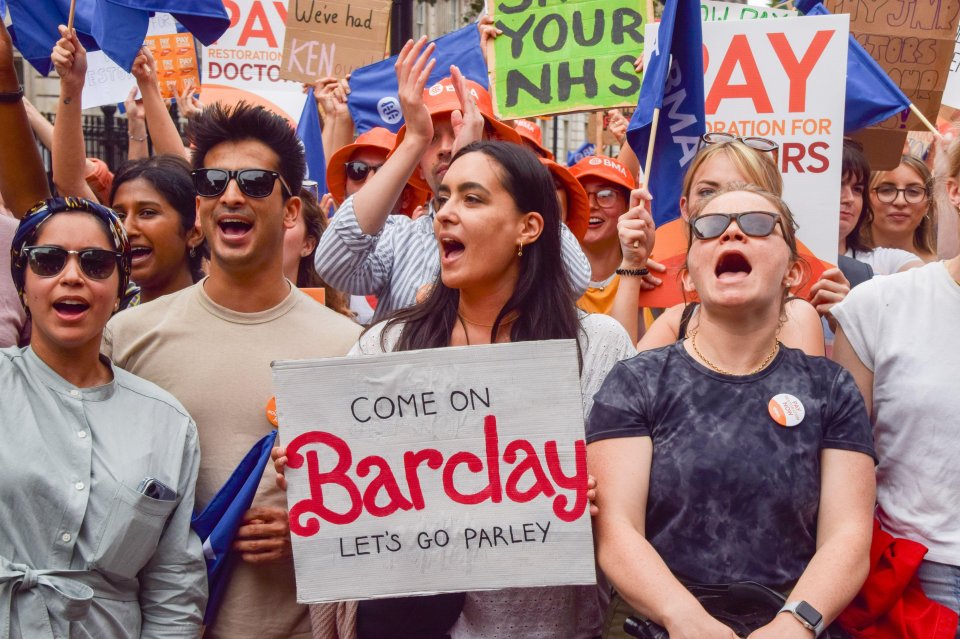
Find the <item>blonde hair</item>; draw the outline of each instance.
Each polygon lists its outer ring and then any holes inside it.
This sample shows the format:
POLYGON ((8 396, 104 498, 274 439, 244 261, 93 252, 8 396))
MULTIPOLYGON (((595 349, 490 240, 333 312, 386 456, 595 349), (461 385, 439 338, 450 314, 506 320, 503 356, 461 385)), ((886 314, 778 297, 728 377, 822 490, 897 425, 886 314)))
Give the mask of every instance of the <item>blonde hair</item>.
MULTIPOLYGON (((936 201, 933 195, 934 178, 932 172, 922 160, 912 155, 903 155, 899 166, 905 165, 914 171, 920 177, 927 195, 927 210, 913 233, 913 245, 925 253, 935 253, 936 235, 935 226, 936 212, 936 201)), ((875 221, 875 217, 870 224, 864 225, 861 229, 861 237, 866 245, 876 248, 872 233, 872 226, 875 221)), ((871 176, 870 185, 871 192, 883 181, 889 171, 874 171, 871 176)), ((950 163, 951 175, 956 175, 953 170, 957 162, 954 157, 958 154, 954 151, 951 155, 950 163)))
POLYGON ((758 186, 763 190, 779 198, 783 191, 783 179, 775 160, 775 154, 768 152, 762 152, 751 148, 737 140, 733 140, 720 143, 706 145, 700 149, 690 164, 683 180, 682 195, 689 199, 694 177, 703 164, 718 154, 723 154, 728 157, 749 182, 758 186))

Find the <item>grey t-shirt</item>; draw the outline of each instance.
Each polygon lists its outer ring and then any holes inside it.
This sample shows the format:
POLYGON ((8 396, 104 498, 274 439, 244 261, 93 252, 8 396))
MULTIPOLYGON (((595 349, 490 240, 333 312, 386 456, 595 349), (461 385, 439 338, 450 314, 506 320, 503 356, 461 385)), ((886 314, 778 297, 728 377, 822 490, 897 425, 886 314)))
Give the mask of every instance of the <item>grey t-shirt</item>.
POLYGON ((787 587, 799 578, 816 549, 816 525, 820 493, 820 450, 827 447, 855 451, 875 457, 870 424, 862 397, 851 376, 837 364, 821 357, 811 357, 798 350, 783 347, 767 369, 750 376, 726 376, 708 369, 691 357, 681 342, 617 363, 596 395, 587 427, 587 442, 624 437, 652 437, 653 455, 646 518, 647 538, 676 576, 697 583, 722 583, 750 580, 775 588, 787 587), (803 408, 803 418, 793 426, 781 426, 770 413, 771 400, 789 395, 786 423, 796 422, 795 399, 803 408))

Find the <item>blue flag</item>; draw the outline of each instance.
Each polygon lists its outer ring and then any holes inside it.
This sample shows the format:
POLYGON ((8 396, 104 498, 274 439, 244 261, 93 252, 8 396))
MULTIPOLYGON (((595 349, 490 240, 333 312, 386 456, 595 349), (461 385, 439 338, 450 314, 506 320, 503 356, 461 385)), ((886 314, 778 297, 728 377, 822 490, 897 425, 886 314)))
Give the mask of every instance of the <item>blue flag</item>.
POLYGON ((655 223, 659 226, 679 217, 679 201, 684 173, 699 148, 700 138, 705 132, 702 36, 699 0, 666 0, 656 40, 644 45, 653 52, 646 66, 637 106, 628 126, 627 139, 641 163, 645 163, 651 135, 654 109, 661 108, 648 187, 653 196, 652 213, 655 223))
POLYGON ((203 511, 192 518, 192 527, 203 543, 203 551, 207 566, 209 597, 203 623, 208 625, 213 623, 229 577, 228 558, 236 532, 242 521, 243 514, 250 509, 277 435, 277 431, 273 430, 254 445, 203 511))
MULTIPOLYGON (((384 127, 395 133, 402 127, 403 120, 397 95, 398 88, 395 67, 397 55, 381 61, 358 69, 351 74, 348 106, 358 135, 374 127, 384 127)), ((431 85, 450 75, 449 71, 450 65, 456 65, 466 78, 488 88, 487 68, 480 45, 479 30, 475 24, 471 24, 440 37, 433 41, 437 45, 434 54, 436 63, 426 86, 431 85)))
MULTIPOLYGON (((909 108, 911 101, 892 80, 886 72, 857 41, 854 36, 850 34, 847 64, 845 113, 844 118, 844 133, 850 133, 882 121, 909 108)), ((819 0, 796 0, 796 7, 806 15, 831 15, 819 0)))
POLYGON ((567 156, 567 166, 572 166, 584 158, 595 154, 595 145, 588 142, 582 145, 574 151, 568 151, 567 156))
MULTIPOLYGON (((229 28, 230 20, 221 0, 78 0, 76 4, 74 25, 82 44, 88 50, 101 50, 121 67, 129 71, 146 37, 150 16, 155 12, 169 13, 201 42, 209 46, 229 28)), ((68 23, 70 0, 9 0, 14 43, 23 56, 44 76, 51 70, 50 53, 59 37, 57 26, 68 23)))
POLYGON ((322 141, 322 137, 318 111, 314 95, 314 90, 312 86, 308 93, 299 121, 296 132, 304 147, 307 166, 306 178, 318 183, 320 190, 318 198, 326 191, 326 163, 322 141))

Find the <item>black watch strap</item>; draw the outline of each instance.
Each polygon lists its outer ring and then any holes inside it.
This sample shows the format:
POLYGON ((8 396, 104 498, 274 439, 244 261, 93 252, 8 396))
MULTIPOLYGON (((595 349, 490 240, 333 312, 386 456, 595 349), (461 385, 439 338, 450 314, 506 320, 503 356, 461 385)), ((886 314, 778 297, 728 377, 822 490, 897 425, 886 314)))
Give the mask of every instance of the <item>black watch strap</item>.
POLYGON ((17 92, 0 92, 0 103, 13 103, 21 101, 24 96, 24 90, 21 84, 17 92))

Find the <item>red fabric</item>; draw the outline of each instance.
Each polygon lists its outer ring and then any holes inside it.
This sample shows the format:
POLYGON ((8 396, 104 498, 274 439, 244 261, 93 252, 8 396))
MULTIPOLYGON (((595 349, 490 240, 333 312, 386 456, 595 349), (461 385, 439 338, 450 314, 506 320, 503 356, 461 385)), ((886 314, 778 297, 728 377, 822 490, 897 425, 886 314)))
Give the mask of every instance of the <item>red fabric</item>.
POLYGON ((875 519, 870 555, 871 567, 866 581, 858 595, 838 619, 842 627, 855 639, 954 639, 958 622, 958 615, 948 608, 927 598, 915 574, 928 550, 922 544, 906 539, 896 539, 882 529, 875 519))

